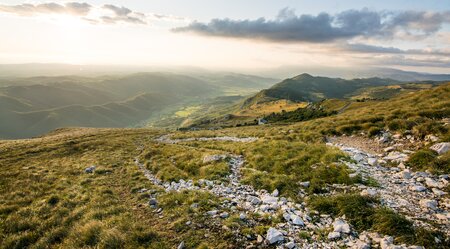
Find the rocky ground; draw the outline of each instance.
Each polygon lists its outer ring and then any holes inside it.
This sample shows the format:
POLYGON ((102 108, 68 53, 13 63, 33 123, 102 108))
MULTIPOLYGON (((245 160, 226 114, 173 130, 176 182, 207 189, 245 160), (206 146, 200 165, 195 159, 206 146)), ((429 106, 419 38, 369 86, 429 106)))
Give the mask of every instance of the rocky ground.
MULTIPOLYGON (((327 215, 321 215, 311 210, 303 203, 297 203, 280 196, 277 190, 272 193, 262 190, 256 190, 251 186, 240 183, 240 168, 245 164, 245 159, 241 156, 226 153, 221 155, 210 155, 205 157, 203 161, 227 160, 230 167, 231 173, 226 181, 217 181, 199 180, 196 184, 191 180, 181 180, 177 182, 162 182, 146 169, 137 156, 135 163, 152 183, 161 187, 168 191, 192 190, 207 191, 224 198, 223 210, 211 210, 203 214, 214 219, 226 219, 232 214, 239 214, 240 219, 245 222, 255 222, 250 219, 252 213, 264 214, 274 216, 282 214, 283 221, 268 229, 266 237, 244 238, 243 242, 243 248, 255 248, 273 245, 282 248, 335 248, 342 247, 365 248, 377 247, 394 249, 392 237, 366 232, 356 233, 346 221, 344 216, 334 219, 327 215), (320 230, 329 231, 327 238, 323 238, 315 233, 320 230), (300 237, 301 232, 310 235, 310 240, 300 237)), ((364 195, 371 195, 378 196, 384 205, 407 215, 419 225, 431 227, 430 222, 436 223, 444 231, 450 231, 449 221, 450 217, 448 212, 450 203, 444 192, 440 189, 448 183, 448 176, 434 176, 424 172, 412 172, 404 167, 401 162, 407 159, 407 155, 399 152, 395 154, 371 154, 339 143, 327 144, 331 146, 336 146, 349 154, 355 162, 343 162, 350 168, 365 178, 370 177, 374 179, 379 183, 379 187, 355 186, 364 195), (387 161, 394 161, 399 163, 399 167, 393 167, 389 168, 380 166, 387 161)), ((162 136, 156 140, 162 143, 177 143, 189 141, 226 141, 250 143, 258 138, 215 137, 172 139, 168 136, 162 136)), ((158 207, 157 196, 153 196, 148 203, 159 212, 163 211, 158 207)), ((395 248, 416 248, 418 247, 402 245, 395 248)), ((183 248, 185 243, 181 242, 179 248, 183 248)))

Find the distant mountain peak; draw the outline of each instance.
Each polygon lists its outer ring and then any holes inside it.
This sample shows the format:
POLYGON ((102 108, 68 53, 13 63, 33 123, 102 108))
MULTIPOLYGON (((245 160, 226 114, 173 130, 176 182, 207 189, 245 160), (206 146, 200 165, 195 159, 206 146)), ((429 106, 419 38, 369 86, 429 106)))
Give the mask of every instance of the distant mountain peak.
POLYGON ((297 79, 304 79, 311 78, 315 77, 307 73, 303 73, 301 74, 296 76, 291 79, 299 80, 297 79))

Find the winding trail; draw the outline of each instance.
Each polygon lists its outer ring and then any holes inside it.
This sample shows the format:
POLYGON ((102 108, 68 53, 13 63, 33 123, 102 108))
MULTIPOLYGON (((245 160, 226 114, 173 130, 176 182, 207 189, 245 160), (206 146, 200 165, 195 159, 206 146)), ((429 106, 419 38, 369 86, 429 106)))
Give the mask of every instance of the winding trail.
MULTIPOLYGON (((218 160, 226 158, 230 169, 230 173, 225 181, 198 180, 198 184, 194 184, 192 180, 181 180, 177 182, 163 182, 155 176, 140 162, 139 157, 135 157, 135 163, 149 180, 154 184, 163 188, 167 191, 196 190, 207 191, 213 194, 231 200, 225 202, 225 207, 233 213, 240 213, 240 217, 253 213, 266 214, 273 216, 281 213, 284 219, 274 226, 282 238, 273 242, 288 248, 325 248, 358 247, 364 248, 367 241, 361 240, 355 232, 344 233, 338 233, 338 237, 328 240, 316 234, 316 231, 328 229, 334 227, 333 219, 327 215, 316 216, 314 220, 309 216, 310 210, 302 203, 296 203, 278 196, 278 190, 271 194, 264 190, 256 190, 251 186, 240 183, 240 170, 246 162, 243 156, 227 153, 212 156, 218 160), (300 237, 301 231, 310 234, 312 241, 300 237)), ((336 147, 350 154, 357 163, 342 162, 365 177, 371 177, 375 179, 381 184, 381 188, 369 188, 377 193, 381 197, 383 204, 389 207, 410 214, 417 223, 421 218, 431 219, 430 214, 422 212, 417 206, 416 200, 406 199, 411 192, 408 185, 399 188, 393 180, 391 169, 370 166, 369 161, 376 156, 365 153, 356 149, 334 144, 327 144, 336 147)), ((174 144, 193 141, 225 141, 247 143, 258 141, 255 137, 240 138, 227 136, 223 137, 210 137, 171 139, 169 134, 155 139, 160 143, 174 144)), ((220 210, 212 210, 204 214, 217 218, 225 218, 220 210)), ((432 197, 429 192, 419 193, 418 199, 432 197)), ((449 227, 445 222, 441 225, 449 227)), ((269 243, 268 238, 264 243, 269 243)), ((248 245, 254 242, 248 241, 248 245)), ((383 240, 379 238, 378 243, 383 240)))
MULTIPOLYGON (((295 246, 290 248, 332 248, 337 246, 337 241, 316 241, 305 243, 304 239, 299 238, 299 232, 304 231, 311 232, 318 229, 330 226, 333 221, 329 216, 324 216, 320 218, 320 222, 313 223, 311 218, 308 215, 309 210, 302 204, 289 201, 283 197, 279 197, 277 193, 269 193, 264 190, 255 190, 251 185, 240 184, 240 170, 245 162, 244 156, 234 155, 228 153, 223 155, 217 155, 219 158, 224 157, 228 158, 231 174, 226 177, 228 181, 224 182, 203 180, 199 180, 199 186, 193 184, 192 180, 175 182, 163 182, 155 177, 136 157, 135 161, 136 165, 140 168, 148 179, 154 184, 164 188, 167 191, 196 190, 207 191, 217 196, 226 198, 231 200, 230 207, 237 206, 239 210, 240 214, 256 213, 274 215, 281 211, 285 220, 274 226, 283 233, 284 237, 283 243, 295 246)), ((155 140, 161 143, 175 144, 183 142, 198 141, 226 141, 246 143, 254 142, 258 138, 250 137, 245 138, 229 137, 209 137, 176 139, 172 139, 166 135, 155 140)), ((221 214, 212 210, 216 217, 221 214)))

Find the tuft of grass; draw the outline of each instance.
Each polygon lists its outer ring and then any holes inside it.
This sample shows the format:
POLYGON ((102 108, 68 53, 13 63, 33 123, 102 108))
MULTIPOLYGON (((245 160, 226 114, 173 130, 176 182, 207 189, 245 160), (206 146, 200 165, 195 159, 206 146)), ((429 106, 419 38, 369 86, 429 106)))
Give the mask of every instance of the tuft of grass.
POLYGON ((436 174, 446 174, 450 173, 450 151, 440 156, 434 151, 427 149, 423 149, 417 151, 410 156, 406 164, 415 170, 419 171, 423 171, 428 170, 436 174))

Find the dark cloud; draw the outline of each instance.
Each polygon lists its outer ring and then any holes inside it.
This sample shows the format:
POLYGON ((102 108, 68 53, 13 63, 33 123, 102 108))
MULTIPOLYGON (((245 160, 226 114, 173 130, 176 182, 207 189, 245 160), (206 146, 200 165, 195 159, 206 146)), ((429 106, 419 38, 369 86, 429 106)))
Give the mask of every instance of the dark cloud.
POLYGON ((53 3, 31 4, 9 5, 0 5, 0 12, 4 12, 11 13, 19 15, 30 16, 38 14, 67 14, 80 16, 84 16, 88 14, 91 10, 92 6, 86 3, 71 2, 63 4, 53 3))
POLYGON ((326 13, 321 13, 317 15, 296 15, 292 9, 282 9, 276 18, 272 20, 261 18, 254 20, 213 19, 208 23, 194 22, 184 27, 179 27, 172 30, 175 32, 193 32, 201 35, 253 39, 257 39, 280 42, 327 42, 358 37, 390 39, 400 36, 404 37, 421 38, 425 35, 429 35, 438 31, 444 23, 450 23, 450 12, 418 12, 414 11, 398 12, 377 12, 366 9, 358 10, 349 10, 333 15, 326 13))

